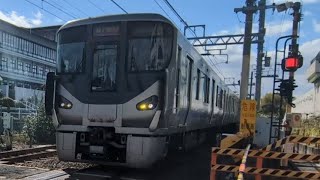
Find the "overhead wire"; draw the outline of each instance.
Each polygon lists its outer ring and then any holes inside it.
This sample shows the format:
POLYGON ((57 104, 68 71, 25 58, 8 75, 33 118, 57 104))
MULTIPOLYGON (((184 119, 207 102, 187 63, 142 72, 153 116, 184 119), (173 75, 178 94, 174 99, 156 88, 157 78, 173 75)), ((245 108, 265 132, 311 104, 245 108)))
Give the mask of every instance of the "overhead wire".
POLYGON ((104 10, 95 4, 90 0, 87 1, 94 6, 94 7, 98 9, 102 12, 105 13, 105 10, 104 10))
POLYGON ((71 4, 69 4, 71 3, 66 0, 62 0, 71 7, 74 8, 83 14, 87 16, 91 16, 89 15, 80 9, 75 6, 74 6, 71 4))
POLYGON ((43 0, 41 1, 44 2, 57 9, 67 15, 75 19, 77 19, 77 17, 76 17, 71 14, 56 6, 51 3, 47 2, 49 1, 43 0))
POLYGON ((167 16, 177 27, 177 23, 176 25, 175 23, 171 17, 169 15, 164 9, 157 1, 158 0, 154 0, 154 1, 158 6, 167 16))
POLYGON ((62 9, 67 10, 65 11, 69 11, 69 13, 78 18, 80 17, 75 14, 71 12, 66 8, 61 5, 55 1, 51 0, 50 2, 59 7, 62 9))
POLYGON ((119 8, 124 12, 127 14, 129 13, 117 3, 113 0, 109 0, 112 2, 119 8))
POLYGON ((66 22, 67 20, 64 19, 60 17, 49 11, 42 7, 41 7, 38 5, 28 0, 26 0, 27 2, 39 8, 53 16, 61 20, 66 22))
MULTIPOLYGON (((163 0, 167 5, 179 19, 181 23, 182 22, 185 26, 186 27, 188 27, 188 30, 192 32, 195 36, 196 38, 197 36, 197 35, 195 31, 190 28, 189 27, 188 23, 183 19, 175 9, 170 3, 168 0, 163 0)), ((221 71, 216 65, 217 64, 212 63, 212 64, 215 68, 220 73, 223 78, 225 77, 221 71)), ((207 58, 211 61, 213 61, 210 56, 208 57, 207 58)), ((198 41, 201 43, 201 42, 199 39, 198 41)), ((204 47, 203 49, 205 50, 204 47)))

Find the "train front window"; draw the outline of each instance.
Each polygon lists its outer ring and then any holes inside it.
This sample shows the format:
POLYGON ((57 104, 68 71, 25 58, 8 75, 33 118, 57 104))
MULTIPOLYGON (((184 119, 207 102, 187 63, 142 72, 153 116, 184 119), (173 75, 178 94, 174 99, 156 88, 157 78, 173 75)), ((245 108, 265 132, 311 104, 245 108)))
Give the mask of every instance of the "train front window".
POLYGON ((91 88, 92 91, 102 91, 115 90, 116 84, 116 74, 117 52, 117 45, 100 45, 96 45, 96 46, 94 50, 93 63, 92 83, 91 88))
POLYGON ((84 61, 85 55, 84 57, 85 49, 85 43, 83 42, 78 42, 74 43, 60 44, 58 46, 58 67, 57 69, 58 73, 78 73, 83 71, 84 61))
POLYGON ((80 73, 84 71, 85 59, 85 43, 87 40, 87 30, 86 26, 77 26, 79 27, 74 27, 61 30, 58 34, 58 38, 57 59, 58 63, 57 72, 60 73, 80 73))
POLYGON ((129 72, 154 71, 160 71, 165 69, 169 64, 172 52, 173 34, 173 28, 168 24, 156 22, 128 22, 128 50, 127 59, 128 57, 127 65, 129 72))

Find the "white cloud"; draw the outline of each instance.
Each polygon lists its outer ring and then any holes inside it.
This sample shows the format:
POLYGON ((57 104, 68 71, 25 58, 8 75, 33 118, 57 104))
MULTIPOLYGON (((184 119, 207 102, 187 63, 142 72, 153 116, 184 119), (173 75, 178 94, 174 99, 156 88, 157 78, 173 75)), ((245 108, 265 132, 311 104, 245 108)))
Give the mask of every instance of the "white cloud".
POLYGON ((320 33, 320 23, 315 20, 313 20, 313 25, 314 31, 320 33))
POLYGON ((292 21, 283 21, 282 23, 276 22, 267 23, 266 26, 266 35, 269 36, 276 36, 286 32, 292 29, 292 21))
MULTIPOLYGON (((266 28, 266 36, 278 36, 282 34, 287 32, 292 29, 292 21, 290 20, 285 20, 287 21, 280 22, 276 21, 268 23, 267 22, 265 26, 266 28)), ((231 30, 222 30, 217 33, 213 34, 214 35, 219 35, 236 34, 243 34, 244 32, 244 27, 236 26, 231 30)), ((254 23, 252 27, 252 32, 258 32, 259 26, 259 24, 258 23, 254 23)))
POLYGON ((37 26, 38 26, 42 23, 42 19, 43 15, 39 10, 35 15, 34 13, 35 18, 33 19, 31 19, 32 24, 33 24, 37 26))
POLYGON ((300 47, 301 54, 304 56, 305 63, 304 61, 304 66, 309 66, 310 61, 315 57, 320 50, 320 49, 316 47, 320 47, 320 38, 317 39, 303 43, 300 47))
POLYGON ((9 14, 6 14, 1 11, 0 12, 0 19, 1 19, 17 26, 29 28, 29 27, 40 26, 38 25, 42 24, 42 20, 43 16, 41 12, 39 10, 36 14, 35 13, 33 18, 27 18, 24 16, 18 14, 17 12, 13 11, 9 14))

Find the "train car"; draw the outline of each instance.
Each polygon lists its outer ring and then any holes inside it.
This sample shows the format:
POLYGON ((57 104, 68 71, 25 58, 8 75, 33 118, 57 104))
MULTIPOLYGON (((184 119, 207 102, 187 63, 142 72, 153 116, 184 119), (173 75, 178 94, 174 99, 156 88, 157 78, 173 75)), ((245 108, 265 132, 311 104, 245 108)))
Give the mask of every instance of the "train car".
POLYGON ((212 68, 189 42, 168 19, 158 14, 126 14, 97 17, 72 21, 62 26, 57 33, 58 42, 57 55, 57 72, 47 74, 45 105, 47 114, 52 116, 56 130, 57 150, 59 159, 66 161, 75 161, 140 168, 149 167, 154 163, 165 156, 168 151, 169 147, 188 149, 195 146, 204 141, 208 134, 217 132, 226 127, 233 130, 238 121, 238 110, 239 100, 224 83, 212 68))

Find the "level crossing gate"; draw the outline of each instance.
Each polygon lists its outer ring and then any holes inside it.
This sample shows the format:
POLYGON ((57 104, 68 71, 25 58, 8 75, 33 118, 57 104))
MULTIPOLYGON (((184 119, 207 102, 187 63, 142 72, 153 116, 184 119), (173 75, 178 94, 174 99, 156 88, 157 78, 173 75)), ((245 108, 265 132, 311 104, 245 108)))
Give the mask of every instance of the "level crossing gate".
POLYGON ((320 179, 320 173, 314 172, 294 171, 296 170, 279 169, 267 167, 264 167, 266 161, 279 164, 281 160, 290 161, 288 160, 302 161, 320 163, 320 155, 312 154, 287 153, 283 152, 278 152, 275 150, 279 150, 281 146, 287 143, 320 143, 320 138, 318 137, 289 136, 288 137, 269 145, 264 148, 256 150, 249 150, 221 147, 222 148, 214 147, 212 148, 211 165, 211 169, 210 180, 214 180, 217 179, 217 174, 220 172, 229 173, 233 173, 235 177, 241 174, 254 176, 255 180, 260 180, 264 177, 276 178, 309 179, 320 179), (239 164, 239 158, 243 157, 252 159, 251 164, 239 164), (228 157, 234 160, 232 163, 227 164, 218 159, 218 158, 228 157))

